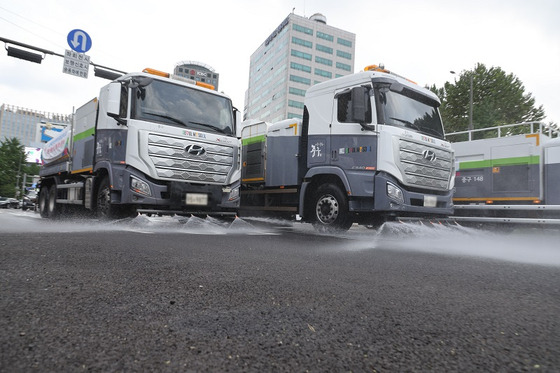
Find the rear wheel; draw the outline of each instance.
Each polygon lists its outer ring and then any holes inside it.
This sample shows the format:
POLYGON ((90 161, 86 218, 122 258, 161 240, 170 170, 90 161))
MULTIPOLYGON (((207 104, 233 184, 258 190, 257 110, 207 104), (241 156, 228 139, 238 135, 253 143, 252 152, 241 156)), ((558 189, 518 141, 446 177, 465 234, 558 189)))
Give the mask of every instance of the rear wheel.
POLYGON ((57 192, 56 184, 54 184, 50 186, 48 194, 48 203, 47 205, 48 217, 52 219, 58 217, 60 209, 56 202, 57 192))
POLYGON ((312 222, 315 228, 320 231, 346 231, 353 225, 352 217, 348 209, 348 202, 346 197, 340 188, 336 184, 328 183, 318 187, 314 194, 313 203, 312 222))
POLYGON ((41 189, 39 195, 39 203, 38 201, 40 217, 44 218, 48 218, 49 216, 47 208, 48 202, 48 195, 49 195, 47 187, 41 187, 41 189))

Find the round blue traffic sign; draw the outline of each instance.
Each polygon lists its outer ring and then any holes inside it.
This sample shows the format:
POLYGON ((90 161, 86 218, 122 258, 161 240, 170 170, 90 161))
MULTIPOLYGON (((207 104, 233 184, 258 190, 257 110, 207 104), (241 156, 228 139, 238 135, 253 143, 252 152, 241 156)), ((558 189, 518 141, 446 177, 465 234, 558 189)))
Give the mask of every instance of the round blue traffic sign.
POLYGON ((67 37, 67 42, 71 49, 79 53, 85 53, 91 48, 92 44, 92 40, 88 34, 84 31, 79 29, 75 29, 70 31, 67 37))

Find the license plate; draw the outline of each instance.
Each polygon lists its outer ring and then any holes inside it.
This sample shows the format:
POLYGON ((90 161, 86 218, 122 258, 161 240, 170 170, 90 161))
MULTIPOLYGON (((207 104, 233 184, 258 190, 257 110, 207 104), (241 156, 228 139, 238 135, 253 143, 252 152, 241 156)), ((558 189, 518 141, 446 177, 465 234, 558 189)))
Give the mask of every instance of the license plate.
POLYGON ((186 204, 189 205, 195 205, 204 206, 208 204, 208 196, 207 194, 199 193, 187 193, 186 196, 186 204))
POLYGON ((424 207, 436 207, 437 205, 437 197, 435 196, 430 196, 426 195, 425 197, 424 195, 424 207))

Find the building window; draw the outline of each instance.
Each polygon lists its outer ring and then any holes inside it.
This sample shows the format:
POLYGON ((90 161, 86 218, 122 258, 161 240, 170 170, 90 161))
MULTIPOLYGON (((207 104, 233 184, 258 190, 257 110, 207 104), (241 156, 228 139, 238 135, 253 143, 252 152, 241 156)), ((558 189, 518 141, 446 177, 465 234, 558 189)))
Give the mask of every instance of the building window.
POLYGON ((306 40, 300 39, 296 37, 292 37, 292 43, 300 45, 308 48, 312 48, 312 42, 306 40))
POLYGON ((324 58, 317 56, 315 58, 315 62, 325 65, 330 66, 332 66, 332 60, 324 58))
POLYGON ((290 67, 293 69, 302 71, 306 72, 311 73, 311 68, 312 67, 308 66, 293 62, 291 62, 290 67))
POLYGON ((341 69, 347 71, 351 71, 351 66, 343 63, 337 62, 336 64, 336 68, 341 69))
POLYGON ((330 54, 333 54, 333 49, 329 47, 320 44, 316 44, 316 49, 319 51, 330 54))
POLYGON ((297 108, 302 109, 303 109, 304 105, 302 102, 293 100, 288 100, 288 106, 297 108))
POLYGON ((332 74, 331 72, 320 69, 315 68, 315 75, 321 76, 329 78, 332 78, 332 74))
POLYGON ((337 56, 340 57, 348 59, 352 60, 350 59, 352 59, 352 55, 350 53, 338 50, 337 51, 337 56))
POLYGON ((293 118, 299 119, 303 119, 303 116, 301 114, 297 114, 291 113, 289 112, 287 116, 287 119, 295 119, 293 118))
POLYGON ((318 30, 316 36, 319 38, 333 42, 333 36, 319 31, 318 30))
POLYGON ((348 47, 352 47, 352 42, 342 38, 337 38, 337 43, 348 47))
POLYGON ((295 24, 293 24, 293 29, 299 32, 301 32, 309 35, 313 35, 313 30, 309 28, 295 24))
POLYGON ((311 61, 312 59, 312 55, 307 53, 302 52, 292 49, 291 51, 291 55, 300 58, 305 59, 311 61))
POLYGON ((301 77, 296 75, 290 75, 290 81, 291 81, 308 85, 311 85, 311 80, 306 78, 301 77))
POLYGON ((300 96, 305 96, 306 91, 305 90, 291 87, 289 87, 289 93, 292 94, 300 96))

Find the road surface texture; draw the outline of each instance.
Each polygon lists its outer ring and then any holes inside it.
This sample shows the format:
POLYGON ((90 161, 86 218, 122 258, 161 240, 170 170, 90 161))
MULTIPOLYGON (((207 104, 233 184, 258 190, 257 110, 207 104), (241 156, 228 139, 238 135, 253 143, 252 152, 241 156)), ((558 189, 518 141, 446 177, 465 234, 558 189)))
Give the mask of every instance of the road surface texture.
POLYGON ((560 364, 560 267, 415 251, 396 248, 406 235, 378 244, 361 242, 359 250, 349 234, 343 237, 325 236, 290 229, 274 234, 187 234, 177 231, 89 230, 56 232, 54 223, 49 231, 24 234, 0 231, 0 372, 162 371, 175 372, 473 372, 558 371, 560 364))

